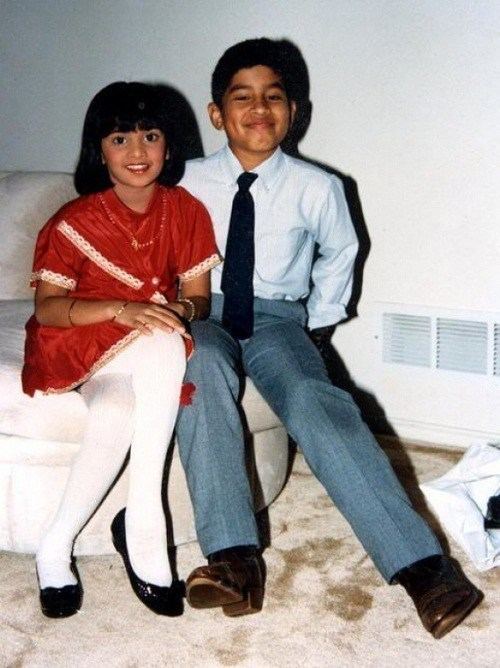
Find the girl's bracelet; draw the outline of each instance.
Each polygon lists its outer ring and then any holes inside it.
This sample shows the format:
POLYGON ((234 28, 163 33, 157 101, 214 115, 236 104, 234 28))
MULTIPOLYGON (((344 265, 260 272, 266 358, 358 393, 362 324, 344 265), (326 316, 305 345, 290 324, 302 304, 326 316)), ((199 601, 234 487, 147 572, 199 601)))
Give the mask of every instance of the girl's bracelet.
POLYGON ((75 324, 73 320, 72 319, 72 310, 77 300, 75 297, 71 303, 68 310, 67 316, 71 327, 75 327, 75 324))
POLYGON ((196 307, 194 303, 191 299, 185 298, 179 298, 178 297, 177 302, 185 304, 189 306, 190 310, 189 315, 186 316, 186 320, 191 323, 194 319, 196 314, 196 307))
POLYGON ((117 317, 121 315, 121 314, 125 309, 130 302, 129 301, 125 301, 121 306, 115 313, 113 317, 111 318, 111 322, 114 322, 117 318, 117 317))

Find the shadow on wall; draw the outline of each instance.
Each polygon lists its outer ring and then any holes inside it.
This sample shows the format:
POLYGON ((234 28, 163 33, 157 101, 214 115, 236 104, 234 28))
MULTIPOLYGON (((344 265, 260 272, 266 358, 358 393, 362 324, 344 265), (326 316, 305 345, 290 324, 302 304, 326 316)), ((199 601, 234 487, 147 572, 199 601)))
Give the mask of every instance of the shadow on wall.
MULTIPOLYGON (((359 251, 355 262, 352 294, 347 307, 348 320, 357 317, 357 307, 362 291, 364 265, 370 251, 370 241, 356 182, 352 177, 341 172, 333 166, 318 161, 300 153, 299 144, 306 134, 312 118, 312 104, 309 98, 310 90, 308 68, 298 46, 287 40, 283 40, 283 45, 286 56, 285 66, 295 73, 292 84, 292 95, 298 104, 294 123, 282 146, 285 152, 323 169, 327 172, 336 176, 342 181, 348 206, 359 244, 359 251)), ((336 385, 349 392, 354 398, 360 409, 365 420, 376 433, 395 435, 395 431, 387 419, 385 412, 374 395, 360 389, 354 383, 344 362, 334 347, 330 346, 324 356, 331 380, 336 385)))
POLYGON ((192 108, 190 104, 183 94, 171 86, 160 82, 154 82, 164 96, 164 103, 166 112, 175 123, 176 131, 176 138, 182 157, 184 161, 205 156, 201 136, 196 118, 192 108))
MULTIPOLYGON (((348 206, 359 244, 359 251, 355 262, 352 295, 347 306, 347 320, 357 317, 357 305, 362 294, 363 274, 364 266, 370 251, 370 240, 356 181, 350 176, 329 165, 313 159, 300 153, 298 145, 307 132, 312 117, 312 104, 309 98, 310 90, 308 70, 304 58, 296 45, 287 40, 282 40, 286 59, 283 67, 289 67, 295 74, 291 93, 297 104, 297 109, 294 123, 282 146, 283 150, 290 155, 317 166, 338 177, 342 182, 348 206)), ((379 443, 385 451, 399 480, 415 505, 431 524, 435 524, 432 514, 428 511, 424 497, 420 490, 415 470, 404 445, 400 442, 394 429, 387 418, 385 411, 374 395, 357 387, 342 358, 331 343, 327 349, 321 351, 332 383, 350 393, 359 408, 364 420, 374 434, 392 437, 389 442, 379 438, 379 443)), ((446 549, 446 540, 442 532, 438 530, 438 535, 446 549)))

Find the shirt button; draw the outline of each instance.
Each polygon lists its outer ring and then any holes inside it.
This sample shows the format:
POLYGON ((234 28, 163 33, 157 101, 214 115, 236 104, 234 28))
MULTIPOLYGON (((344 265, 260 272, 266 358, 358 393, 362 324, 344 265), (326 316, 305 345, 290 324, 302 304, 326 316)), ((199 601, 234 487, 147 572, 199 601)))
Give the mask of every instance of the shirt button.
POLYGON ((160 278, 155 276, 151 279, 151 283, 155 286, 158 286, 160 283, 160 278))

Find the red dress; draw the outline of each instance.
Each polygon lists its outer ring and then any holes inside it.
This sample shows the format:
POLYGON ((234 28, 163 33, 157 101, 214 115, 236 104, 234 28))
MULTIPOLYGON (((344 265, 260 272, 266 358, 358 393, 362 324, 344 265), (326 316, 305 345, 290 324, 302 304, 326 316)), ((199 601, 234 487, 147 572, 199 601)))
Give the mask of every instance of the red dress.
MULTIPOLYGON (((181 187, 168 188, 157 185, 146 213, 137 214, 120 201, 113 189, 81 197, 65 205, 47 222, 38 235, 31 283, 33 287, 40 279, 67 289, 70 297, 93 300, 112 299, 163 304, 176 299, 179 283, 190 280, 204 273, 220 262, 209 215, 202 204, 181 187)), ((32 396, 37 389, 47 393, 68 391, 81 384, 125 346, 141 335, 139 331, 112 321, 67 328, 43 326, 32 316, 26 326, 25 362, 22 373, 23 391, 32 396)), ((187 354, 191 350, 193 342, 186 340, 187 354)))

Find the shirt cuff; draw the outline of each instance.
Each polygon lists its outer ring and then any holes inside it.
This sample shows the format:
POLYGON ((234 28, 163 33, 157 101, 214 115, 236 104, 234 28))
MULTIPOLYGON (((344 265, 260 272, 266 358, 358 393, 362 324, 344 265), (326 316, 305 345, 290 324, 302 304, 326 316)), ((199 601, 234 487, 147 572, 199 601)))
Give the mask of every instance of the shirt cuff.
POLYGON ((345 319, 347 316, 346 308, 341 304, 335 304, 323 308, 320 310, 315 308, 311 313, 308 308, 308 328, 311 330, 318 328, 336 324, 345 319))

